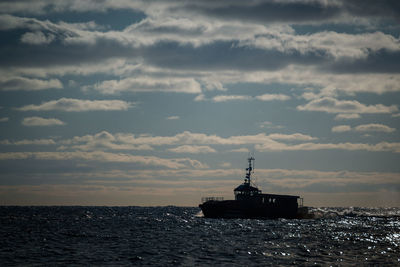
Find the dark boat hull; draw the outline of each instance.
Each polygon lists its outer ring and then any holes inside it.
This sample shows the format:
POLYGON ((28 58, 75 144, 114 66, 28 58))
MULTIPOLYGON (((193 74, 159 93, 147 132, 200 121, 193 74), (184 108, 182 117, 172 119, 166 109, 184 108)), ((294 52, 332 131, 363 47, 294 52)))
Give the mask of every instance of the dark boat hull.
POLYGON ((266 203, 259 203, 252 201, 239 200, 235 200, 215 201, 211 200, 199 205, 205 217, 210 218, 264 218, 271 219, 282 218, 293 219, 298 217, 298 207, 297 203, 274 204, 266 203))

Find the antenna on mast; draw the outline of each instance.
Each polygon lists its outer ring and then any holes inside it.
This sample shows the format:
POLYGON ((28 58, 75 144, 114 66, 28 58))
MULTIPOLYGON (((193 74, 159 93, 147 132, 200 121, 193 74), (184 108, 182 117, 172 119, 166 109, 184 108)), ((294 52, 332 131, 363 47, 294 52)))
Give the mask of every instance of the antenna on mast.
POLYGON ((254 163, 255 159, 255 158, 251 156, 251 157, 248 158, 248 163, 249 165, 247 169, 246 167, 246 176, 245 183, 250 184, 251 180, 251 175, 253 171, 253 168, 254 164, 253 164, 253 166, 252 165, 252 160, 253 162, 254 163))

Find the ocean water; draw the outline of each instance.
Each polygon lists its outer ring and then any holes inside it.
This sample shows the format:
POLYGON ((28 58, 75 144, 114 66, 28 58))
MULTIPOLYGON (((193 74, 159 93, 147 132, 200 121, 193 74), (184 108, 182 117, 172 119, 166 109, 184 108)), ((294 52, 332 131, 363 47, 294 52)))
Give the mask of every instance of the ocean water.
POLYGON ((168 266, 172 265, 189 266, 215 265, 222 266, 254 266, 321 265, 326 266, 355 265, 400 266, 400 209, 335 208, 311 209, 315 219, 290 220, 209 219, 202 217, 199 208, 169 207, 0 207, 0 266, 85 265, 98 266, 135 265, 168 266))

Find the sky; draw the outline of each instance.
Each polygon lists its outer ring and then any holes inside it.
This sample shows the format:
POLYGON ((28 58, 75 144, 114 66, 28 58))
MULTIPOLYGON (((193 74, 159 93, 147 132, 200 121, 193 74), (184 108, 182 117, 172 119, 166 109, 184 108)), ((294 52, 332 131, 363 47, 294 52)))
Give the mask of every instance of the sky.
POLYGON ((305 0, 201 1, 193 0, 101 1, 55 0, 21 1, 0 1, 0 205, 88 205, 197 206, 203 197, 216 195, 232 200, 234 187, 243 182, 248 155, 255 156, 254 182, 265 193, 300 195, 308 206, 342 206, 387 207, 400 206, 400 2, 396 0, 305 0))

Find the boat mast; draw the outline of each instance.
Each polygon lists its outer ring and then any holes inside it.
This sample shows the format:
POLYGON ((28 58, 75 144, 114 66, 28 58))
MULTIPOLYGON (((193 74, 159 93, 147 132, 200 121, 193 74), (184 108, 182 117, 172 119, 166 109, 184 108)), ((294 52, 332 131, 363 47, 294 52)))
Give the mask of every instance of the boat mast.
POLYGON ((253 160, 253 166, 254 164, 255 158, 253 157, 249 157, 248 160, 249 167, 247 168, 246 169, 246 173, 245 184, 249 184, 250 186, 251 178, 251 174, 253 170, 252 163, 253 160))

